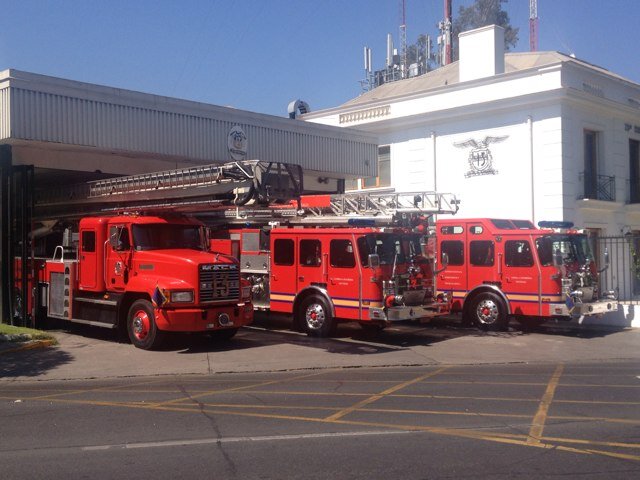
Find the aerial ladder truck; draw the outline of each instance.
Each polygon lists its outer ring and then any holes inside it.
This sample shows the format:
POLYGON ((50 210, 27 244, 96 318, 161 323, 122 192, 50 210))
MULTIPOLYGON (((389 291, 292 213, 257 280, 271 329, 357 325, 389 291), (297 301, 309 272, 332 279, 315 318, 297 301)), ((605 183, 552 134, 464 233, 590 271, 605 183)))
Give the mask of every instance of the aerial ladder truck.
MULTIPOLYGON (((136 348, 156 349, 169 332, 205 332, 218 339, 230 339, 241 326, 252 322, 251 285, 241 277, 238 259, 218 252, 210 252, 205 225, 194 217, 195 213, 284 202, 299 197, 302 187, 302 173, 300 167, 275 163, 245 161, 188 168, 102 180, 51 191, 36 192, 34 215, 46 231, 65 223, 63 241, 48 258, 32 258, 27 269, 19 265, 16 271, 27 272, 27 283, 17 279, 15 305, 29 310, 36 321, 49 318, 124 330, 136 348)), ((37 234, 46 234, 34 230, 32 242, 37 234)))
POLYGON ((228 254, 239 257, 242 277, 251 283, 254 308, 293 315, 294 327, 314 336, 331 336, 340 321, 356 321, 369 330, 379 330, 394 322, 406 320, 425 321, 449 313, 451 306, 450 296, 445 292, 438 294, 435 282, 436 275, 445 265, 437 265, 432 217, 436 214, 456 214, 459 203, 455 195, 431 192, 391 193, 369 192, 354 192, 343 194, 303 196, 297 205, 282 205, 232 212, 210 212, 207 223, 238 224, 226 231, 217 230, 212 241, 213 250, 226 250, 228 254))

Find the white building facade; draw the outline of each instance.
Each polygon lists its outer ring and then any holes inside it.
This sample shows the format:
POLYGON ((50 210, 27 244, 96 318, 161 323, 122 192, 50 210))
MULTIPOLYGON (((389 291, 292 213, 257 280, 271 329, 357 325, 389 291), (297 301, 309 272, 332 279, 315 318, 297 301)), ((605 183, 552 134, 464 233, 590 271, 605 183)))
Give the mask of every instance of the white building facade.
POLYGON ((503 29, 491 26, 460 34, 460 61, 420 76, 382 85, 338 107, 301 115, 303 120, 337 126, 351 127, 377 134, 379 141, 379 177, 351 182, 352 188, 392 189, 399 191, 436 190, 456 194, 461 201, 458 215, 466 218, 483 217, 570 221, 599 235, 617 235, 640 230, 640 85, 598 67, 556 52, 504 53, 503 29))

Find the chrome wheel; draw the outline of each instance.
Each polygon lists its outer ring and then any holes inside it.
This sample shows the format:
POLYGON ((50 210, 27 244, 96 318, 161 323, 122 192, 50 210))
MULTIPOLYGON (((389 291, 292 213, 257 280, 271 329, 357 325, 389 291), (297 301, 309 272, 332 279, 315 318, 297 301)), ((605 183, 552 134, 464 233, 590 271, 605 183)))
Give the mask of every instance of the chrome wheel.
POLYGON ((325 311, 322 305, 317 303, 313 303, 308 305, 305 311, 305 321, 309 329, 317 331, 321 330, 326 320, 326 316, 325 311))
POLYGON ((479 322, 480 323, 486 325, 492 325, 496 323, 498 319, 500 314, 498 305, 491 299, 482 299, 478 304, 476 308, 476 316, 479 322))

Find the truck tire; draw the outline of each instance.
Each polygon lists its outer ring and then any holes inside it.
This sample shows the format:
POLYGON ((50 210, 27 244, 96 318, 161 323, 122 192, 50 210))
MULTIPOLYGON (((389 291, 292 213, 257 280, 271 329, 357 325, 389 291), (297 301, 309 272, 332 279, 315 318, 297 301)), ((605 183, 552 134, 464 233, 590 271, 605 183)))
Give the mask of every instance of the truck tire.
POLYGON ((214 341, 227 341, 235 336, 239 329, 240 328, 229 328, 223 329, 213 331, 209 333, 210 339, 214 341))
POLYGON ((506 308, 503 302, 498 295, 488 292, 478 294, 472 300, 468 313, 471 320, 479 329, 487 331, 497 331, 506 330, 508 323, 508 318, 506 308))
POLYGON ((309 336, 322 337, 326 337, 330 336, 335 332, 336 326, 336 322, 325 300, 321 297, 317 295, 311 295, 303 300, 297 310, 296 321, 309 336))
POLYGON ((129 310, 127 318, 127 330, 130 341, 135 347, 146 350, 150 350, 158 348, 162 343, 164 339, 164 334, 157 329, 154 311, 152 304, 147 300, 143 299, 139 299, 132 304, 129 310))

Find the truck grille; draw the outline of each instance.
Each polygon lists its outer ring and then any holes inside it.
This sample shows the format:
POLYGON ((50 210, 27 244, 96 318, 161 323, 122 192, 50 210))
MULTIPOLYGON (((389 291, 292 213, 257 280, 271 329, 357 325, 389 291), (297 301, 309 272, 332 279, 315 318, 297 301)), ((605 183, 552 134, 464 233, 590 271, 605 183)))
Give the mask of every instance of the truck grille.
POLYGON ((240 283, 239 270, 237 265, 203 264, 199 266, 199 276, 200 302, 210 302, 233 301, 239 300, 240 294, 240 283))

